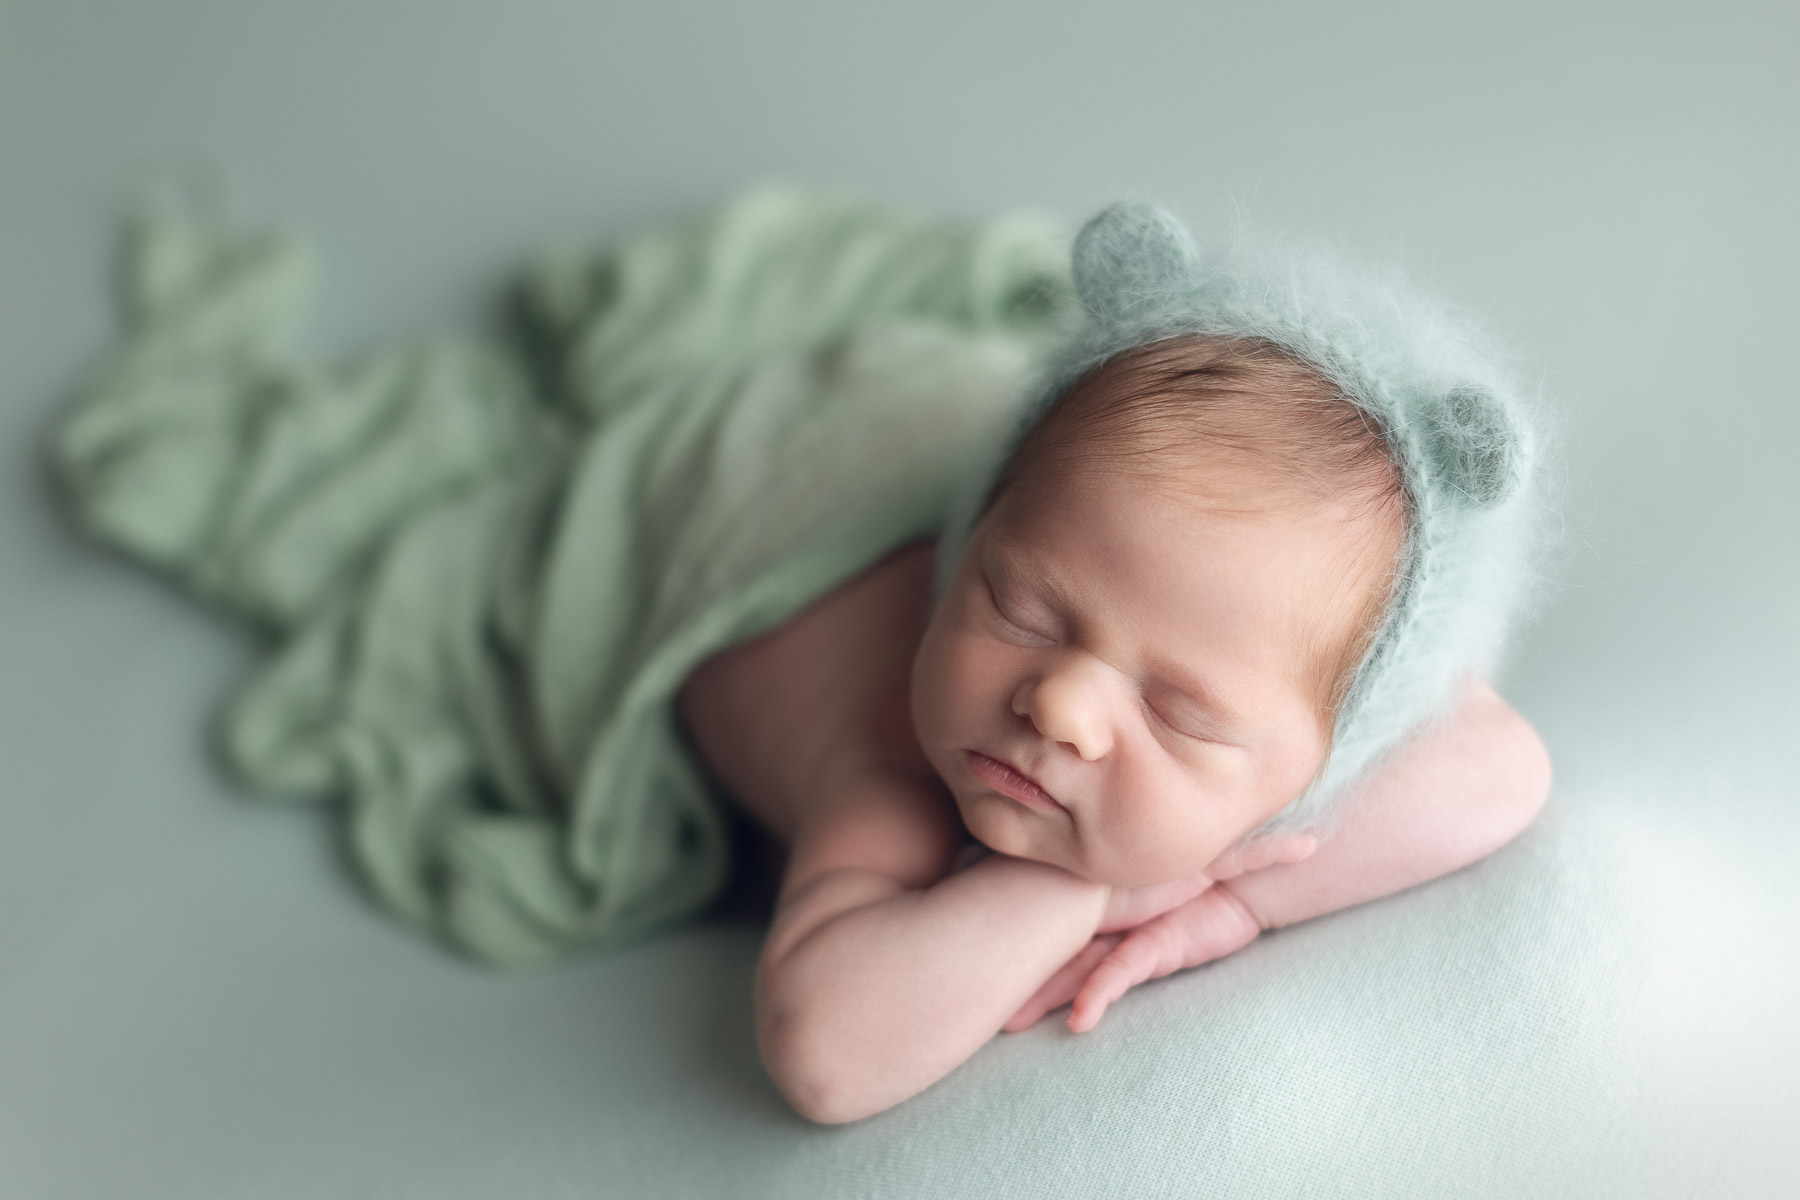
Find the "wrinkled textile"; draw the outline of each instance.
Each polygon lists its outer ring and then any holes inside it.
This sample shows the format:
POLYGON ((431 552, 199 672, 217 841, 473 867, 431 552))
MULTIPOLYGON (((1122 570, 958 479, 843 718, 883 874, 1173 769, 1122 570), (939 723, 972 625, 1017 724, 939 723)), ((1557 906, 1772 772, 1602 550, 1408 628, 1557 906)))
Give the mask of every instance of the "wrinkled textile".
POLYGON ((58 436, 57 454, 79 515, 98 535, 275 631, 280 649, 228 715, 228 759, 259 793, 346 799, 350 846, 372 886, 392 908, 487 960, 518 964, 641 933, 695 913, 721 889, 729 857, 718 794, 680 733, 672 700, 691 668, 712 652, 765 631, 903 542, 938 530, 955 483, 993 450, 1040 363, 1073 326, 1067 239, 1051 224, 1023 215, 972 225, 916 219, 841 195, 773 187, 749 191, 716 213, 602 251, 546 254, 522 278, 518 345, 446 337, 378 348, 342 363, 308 363, 292 345, 310 293, 310 257, 302 242, 191 213, 158 216, 135 230, 126 281, 127 337, 58 436))

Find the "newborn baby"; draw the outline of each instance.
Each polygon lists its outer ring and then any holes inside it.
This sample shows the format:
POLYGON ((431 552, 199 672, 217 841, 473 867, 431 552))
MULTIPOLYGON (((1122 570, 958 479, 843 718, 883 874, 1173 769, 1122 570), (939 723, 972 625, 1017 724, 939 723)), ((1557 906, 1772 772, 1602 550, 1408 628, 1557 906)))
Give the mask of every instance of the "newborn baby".
POLYGON ((1481 610, 1479 560, 1510 548, 1489 524, 1526 470, 1519 445, 1490 437, 1508 414, 1475 385, 1408 391, 1406 370, 1373 353, 1348 368, 1344 339, 1287 337, 1269 320, 1234 330, 1216 315, 1254 304, 1221 301, 1180 228, 1156 211, 1121 205, 1091 222, 1076 246, 1076 276, 1091 326, 958 529, 901 548, 770 633, 705 660, 678 698, 686 734, 729 793, 789 848, 757 980, 757 1033, 767 1070, 799 1113, 822 1122, 850 1121, 895 1105, 948 1073, 999 1030, 1018 1030, 1072 1001, 1069 1029, 1087 1031, 1130 986, 1237 950, 1267 930, 1412 886, 1485 856, 1528 825, 1549 791, 1549 760, 1533 729, 1468 668, 1481 657, 1461 613, 1481 610))
POLYGON ((785 872, 757 980, 758 1033, 770 1075, 802 1114, 842 1122, 891 1106, 941 1078, 1000 1029, 1020 1029, 1067 1003, 1080 1032, 1134 984, 1229 953, 1270 929, 1416 884, 1485 855, 1528 823, 1546 795, 1549 768, 1537 737, 1487 686, 1529 569, 1535 452, 1525 405, 1474 329, 1398 283, 1346 273, 1321 257, 1198 251, 1177 221, 1143 204, 1107 208, 1074 241, 1023 218, 964 229, 802 191, 753 190, 704 223, 645 235, 599 257, 553 255, 529 277, 530 363, 478 341, 412 342, 332 368, 295 358, 291 339, 308 290, 303 245, 189 212, 146 221, 126 263, 128 337, 57 438, 57 461, 87 528, 274 632, 281 648, 233 709, 223 740, 244 782, 267 794, 345 798, 346 847, 385 903, 487 961, 515 965, 645 934, 694 914, 716 894, 728 853, 714 792, 728 793, 786 846, 785 872))

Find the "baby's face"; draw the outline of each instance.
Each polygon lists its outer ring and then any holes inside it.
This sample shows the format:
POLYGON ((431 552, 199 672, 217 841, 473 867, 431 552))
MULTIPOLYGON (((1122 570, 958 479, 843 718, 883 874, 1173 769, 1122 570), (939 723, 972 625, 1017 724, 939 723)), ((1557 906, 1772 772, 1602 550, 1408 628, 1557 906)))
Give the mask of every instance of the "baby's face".
POLYGON ((1258 506, 1255 480, 1218 480, 1219 493, 1252 498, 1230 511, 1134 475, 1079 468, 1047 486, 1026 481, 1005 491, 974 531, 916 654, 910 708, 921 748, 952 791, 969 831, 997 852, 1052 863, 1095 881, 1140 887, 1191 876, 1295 798, 1321 765, 1328 745, 1318 695, 1323 650, 1348 633, 1371 586, 1365 545, 1348 535, 1344 516, 1302 505, 1258 506), (1021 787, 998 763, 1010 764, 1039 784, 1050 800, 1021 787))

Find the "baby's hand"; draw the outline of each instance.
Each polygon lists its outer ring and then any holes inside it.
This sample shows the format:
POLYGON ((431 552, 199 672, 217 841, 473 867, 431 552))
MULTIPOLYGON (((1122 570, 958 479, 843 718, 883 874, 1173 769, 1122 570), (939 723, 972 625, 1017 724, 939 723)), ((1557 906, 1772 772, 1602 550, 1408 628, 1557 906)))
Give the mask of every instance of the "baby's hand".
POLYGON ((1226 888, 1211 887, 1182 905, 1125 932, 1101 933, 1050 978, 1002 1028, 1009 1033, 1026 1029, 1047 1013, 1074 1001, 1067 1028, 1077 1033, 1093 1029, 1108 1006, 1136 984, 1219 958, 1247 944, 1261 931, 1257 922, 1226 888))
POLYGON ((1215 887, 1216 883, 1265 866, 1302 861, 1316 848, 1310 835, 1266 838, 1236 847, 1214 860, 1205 873, 1174 884, 1132 890, 1116 889, 1099 932, 1087 946, 1049 978, 1003 1027, 1003 1031, 1016 1032, 1029 1027, 1045 1014, 1073 1001, 1068 1027, 1075 1033, 1093 1029, 1109 1004, 1136 984, 1224 956, 1253 940, 1261 931, 1258 921, 1228 888, 1215 887))
POLYGON ((1116 887, 1111 889, 1107 906, 1096 933, 1103 934, 1132 929, 1162 914, 1178 908, 1209 888, 1219 877, 1204 871, 1187 878, 1164 884, 1129 889, 1116 887))

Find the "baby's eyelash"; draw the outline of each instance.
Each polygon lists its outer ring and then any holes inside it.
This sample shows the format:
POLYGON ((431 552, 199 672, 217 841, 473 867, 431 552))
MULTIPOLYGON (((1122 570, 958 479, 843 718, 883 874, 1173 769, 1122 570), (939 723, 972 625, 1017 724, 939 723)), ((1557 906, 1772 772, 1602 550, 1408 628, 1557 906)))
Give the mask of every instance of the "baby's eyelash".
POLYGON ((995 608, 995 615, 998 622, 1010 631, 1026 637, 1043 639, 1043 636, 1022 627, 1008 619, 995 608))
POLYGON ((1154 719, 1182 737, 1198 742, 1209 742, 1214 740, 1181 728, 1169 721, 1152 705, 1146 700, 1144 706, 1154 719))
POLYGON ((990 610, 997 621, 1011 631, 1026 637, 1044 639, 1044 635, 1038 634, 1019 625, 1007 618, 1000 608, 997 597, 990 585, 984 589, 990 610))

